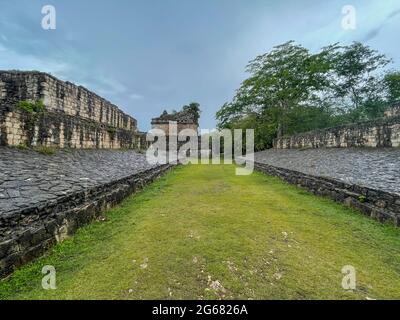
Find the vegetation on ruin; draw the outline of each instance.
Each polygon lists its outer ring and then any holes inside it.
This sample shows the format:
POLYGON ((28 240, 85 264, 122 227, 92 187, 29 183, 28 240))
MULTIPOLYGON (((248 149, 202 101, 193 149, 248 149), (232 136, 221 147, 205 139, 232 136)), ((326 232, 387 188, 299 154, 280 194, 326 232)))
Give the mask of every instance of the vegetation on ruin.
POLYGON ((107 127, 107 131, 109 134, 111 140, 114 140, 115 138, 116 132, 117 134, 117 129, 115 127, 108 125, 107 127))
POLYGON ((201 113, 200 104, 196 102, 193 102, 188 105, 183 106, 182 111, 187 112, 192 114, 196 124, 197 124, 198 126, 201 113))
POLYGON ((40 100, 35 102, 25 100, 17 103, 17 107, 22 110, 28 113, 36 113, 43 112, 45 109, 43 102, 43 101, 40 100))
MULTIPOLYGON (((59 148, 55 147, 41 146, 33 146, 35 147, 29 146, 25 143, 21 143, 14 147, 17 149, 21 151, 32 150, 40 154, 49 156, 54 155, 59 151, 59 148)), ((70 149, 66 148, 62 150, 65 152, 68 152, 69 150, 70 149)))
POLYGON ((259 56, 252 60, 247 67, 250 77, 243 82, 232 101, 224 104, 216 114, 219 128, 236 129, 255 129, 255 149, 260 150, 271 147, 273 139, 279 136, 290 135, 302 132, 382 117, 386 109, 394 102, 400 99, 400 72, 386 69, 391 61, 384 55, 358 42, 345 46, 336 44, 323 48, 318 53, 312 53, 306 48, 291 41, 276 47, 270 52, 259 56))
POLYGON ((20 143, 15 147, 19 150, 22 151, 29 150, 29 148, 26 144, 21 142, 22 143, 20 143))
POLYGON ((16 105, 16 107, 24 112, 26 116, 24 120, 24 130, 25 130, 28 137, 28 147, 30 146, 30 142, 31 142, 34 135, 35 130, 35 126, 38 120, 40 115, 45 111, 45 107, 43 102, 44 101, 40 100, 34 102, 26 100, 22 101, 19 101, 16 105))
POLYGON ((96 222, 79 230, 74 237, 54 247, 48 255, 17 271, 9 278, 0 282, 0 299, 117 299, 237 299, 387 299, 400 297, 400 230, 377 222, 328 199, 317 197, 303 190, 259 173, 248 176, 236 176, 233 165, 192 165, 178 168, 105 214, 105 221, 96 222), (41 288, 42 268, 46 265, 53 265, 57 272, 57 290, 47 291, 41 288), (357 290, 347 291, 342 288, 342 267, 352 265, 356 270, 357 290))
MULTIPOLYGON (((201 115, 201 111, 200 104, 196 102, 192 102, 187 105, 184 105, 181 110, 182 111, 178 111, 174 109, 172 110, 171 115, 180 116, 184 115, 182 114, 188 115, 186 114, 191 115, 192 122, 193 120, 195 124, 199 125, 199 120, 201 115)), ((166 110, 165 112, 167 116, 168 116, 168 114, 166 110)), ((163 113, 162 117, 165 116, 163 113)))
POLYGON ((48 156, 56 154, 58 150, 58 148, 45 146, 36 146, 38 147, 34 147, 33 150, 43 155, 48 155, 48 156))
POLYGON ((362 203, 366 202, 367 199, 366 196, 362 195, 358 197, 358 200, 362 203))

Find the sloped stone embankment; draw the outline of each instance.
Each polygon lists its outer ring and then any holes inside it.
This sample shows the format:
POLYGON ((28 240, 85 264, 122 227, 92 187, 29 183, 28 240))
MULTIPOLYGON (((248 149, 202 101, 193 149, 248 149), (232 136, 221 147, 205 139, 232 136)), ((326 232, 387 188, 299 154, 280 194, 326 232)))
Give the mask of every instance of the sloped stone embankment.
POLYGON ((10 148, 0 148, 0 277, 11 273, 15 268, 24 264, 43 254, 50 246, 72 234, 80 227, 98 218, 104 210, 120 202, 127 196, 135 192, 167 171, 172 165, 153 166, 147 163, 145 156, 134 151, 96 150, 65 150, 51 156, 28 150, 22 151, 10 148))
POLYGON ((303 150, 299 149, 287 149, 283 150, 273 149, 261 152, 255 154, 255 169, 262 172, 279 177, 288 182, 305 188, 318 195, 326 196, 360 210, 369 216, 380 221, 389 221, 400 227, 400 149, 396 148, 320 148, 303 150))

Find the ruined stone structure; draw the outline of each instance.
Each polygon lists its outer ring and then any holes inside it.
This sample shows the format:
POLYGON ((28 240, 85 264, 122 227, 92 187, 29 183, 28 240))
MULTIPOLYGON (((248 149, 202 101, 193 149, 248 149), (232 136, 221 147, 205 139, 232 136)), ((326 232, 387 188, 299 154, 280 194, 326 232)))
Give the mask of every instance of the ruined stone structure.
POLYGON ((396 104, 385 113, 386 117, 369 121, 303 133, 288 137, 282 137, 274 140, 274 149, 256 153, 255 159, 255 169, 262 172, 279 177, 288 182, 305 188, 318 195, 326 196, 355 208, 380 221, 390 221, 400 227, 400 190, 397 185, 400 178, 397 169, 400 165, 399 158, 400 134, 400 105, 396 104), (331 148, 341 148, 336 150, 331 148))
POLYGON ((398 108, 394 107, 387 112, 388 117, 374 120, 314 131, 299 134, 289 137, 285 137, 279 138, 274 141, 274 147, 278 149, 307 148, 336 147, 344 148, 351 147, 400 147, 400 112, 397 113, 398 108))
POLYGON ((25 264, 40 256, 54 244, 61 241, 74 234, 77 229, 94 220, 101 218, 103 212, 139 190, 145 185, 153 181, 173 166, 169 164, 163 165, 148 165, 145 156, 132 150, 80 150, 60 151, 56 154, 51 156, 42 155, 32 150, 21 151, 15 148, 0 147, 0 278, 13 272, 15 268, 25 264))
POLYGON ((287 182, 304 188, 315 194, 329 197, 336 201, 357 209, 369 216, 382 222, 387 221, 400 227, 400 186, 398 182, 400 178, 400 149, 396 148, 379 149, 375 148, 343 148, 339 149, 329 148, 303 149, 272 149, 255 153, 255 169, 270 175, 276 176, 287 182))
POLYGON ((176 122, 177 124, 178 133, 185 129, 189 129, 193 130, 197 132, 198 130, 198 125, 195 120, 193 114, 183 111, 171 114, 169 114, 165 110, 160 117, 152 119, 151 125, 153 129, 159 129, 163 130, 168 137, 170 130, 170 122, 176 122))
MULTIPOLYGON (((178 135, 182 130, 189 129, 194 131, 198 136, 198 126, 192 113, 184 111, 169 114, 165 110, 162 115, 157 118, 153 118, 151 124, 153 129, 158 129, 163 130, 166 136, 166 146, 167 150, 173 149, 171 141, 174 141, 174 144, 177 149, 184 144, 190 139, 188 137, 186 141, 178 141, 178 135), (177 128, 176 134, 172 129, 172 124, 176 124, 177 128)), ((201 143, 199 135, 198 138, 198 149, 201 150, 201 143)))
POLYGON ((297 171, 273 166, 265 163, 255 162, 255 170, 265 173, 269 175, 276 176, 287 182, 306 189, 317 195, 329 197, 338 202, 344 203, 348 206, 361 211, 370 217, 382 222, 388 222, 400 227, 400 195, 379 190, 346 183, 333 179, 322 177, 314 176, 297 171))
POLYGON ((38 146, 78 148, 137 148, 138 137, 136 120, 122 112, 118 107, 83 87, 59 80, 49 74, 38 72, 0 71, 0 146, 38 146), (21 102, 27 102, 33 104, 43 104, 43 109, 33 111, 21 106, 21 102))
POLYGON ((101 216, 102 212, 154 180, 175 164, 151 165, 143 154, 128 149, 143 149, 147 147, 146 134, 138 131, 136 120, 122 112, 118 107, 86 89, 68 82, 61 81, 46 73, 36 72, 0 71, 0 278, 9 274, 16 268, 40 256, 52 245, 71 235, 80 227, 101 216), (47 155, 37 152, 35 148, 25 148, 38 146, 60 148, 54 155, 47 155), (17 146, 24 148, 9 148, 17 146))

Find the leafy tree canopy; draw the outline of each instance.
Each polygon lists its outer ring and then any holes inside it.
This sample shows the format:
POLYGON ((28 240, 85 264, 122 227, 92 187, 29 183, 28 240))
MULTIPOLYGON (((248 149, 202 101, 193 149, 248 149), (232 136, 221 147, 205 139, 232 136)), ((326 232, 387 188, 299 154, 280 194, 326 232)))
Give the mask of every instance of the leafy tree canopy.
POLYGON ((388 98, 389 103, 394 103, 400 101, 400 71, 393 71, 388 73, 387 73, 384 80, 386 86, 388 90, 387 95, 388 95, 387 100, 388 98))
POLYGON ((384 76, 385 67, 391 62, 385 56, 363 44, 356 42, 347 46, 336 44, 323 48, 318 53, 312 53, 302 46, 291 41, 275 47, 271 52, 259 56, 248 63, 247 71, 251 76, 244 81, 231 102, 225 103, 216 114, 219 128, 253 128, 256 132, 255 142, 257 150, 271 146, 273 139, 277 136, 297 133, 360 120, 373 118, 382 116, 385 109, 390 101, 398 99, 400 91, 400 74, 395 72, 384 76))

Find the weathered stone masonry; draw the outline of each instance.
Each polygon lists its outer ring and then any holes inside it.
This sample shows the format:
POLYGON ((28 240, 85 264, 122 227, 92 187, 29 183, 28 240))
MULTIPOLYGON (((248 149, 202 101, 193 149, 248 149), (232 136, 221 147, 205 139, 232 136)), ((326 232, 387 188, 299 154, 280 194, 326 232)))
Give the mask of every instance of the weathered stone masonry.
MULTIPOLYGON (((280 164, 274 165, 274 154, 270 154, 270 158, 265 158, 261 161, 255 161, 255 169, 259 171, 279 177, 288 182, 305 188, 318 195, 328 196, 337 201, 351 206, 380 221, 392 221, 396 226, 400 226, 400 197, 398 193, 386 192, 380 181, 379 185, 382 187, 376 189, 349 183, 335 178, 314 175, 302 172, 301 167, 297 170, 291 170, 280 164)), ((296 159, 289 158, 294 154, 287 149, 296 149, 300 150, 326 148, 354 148, 371 147, 385 155, 384 148, 400 147, 400 121, 399 106, 395 105, 385 113, 386 117, 374 120, 304 133, 288 137, 277 138, 274 142, 275 149, 286 149, 288 160, 301 166, 296 159)), ((319 165, 324 158, 316 159, 310 159, 304 156, 304 168, 319 165)), ((386 177, 389 186, 393 181, 394 177, 386 177)), ((335 166, 345 170, 338 162, 335 166)), ((285 150, 275 150, 275 153, 280 152, 285 150)), ((356 163, 353 165, 361 165, 356 163)))
POLYGON ((400 115, 396 115, 389 117, 363 122, 326 129, 299 134, 289 137, 285 137, 279 138, 274 141, 274 147, 278 149, 305 148, 336 147, 400 147, 400 115))
POLYGON ((108 183, 101 184, 76 192, 57 197, 53 200, 5 214, 0 215, 0 278, 14 272, 14 269, 42 255, 49 247, 71 235, 80 227, 98 218, 102 212, 123 200, 123 199, 139 190, 145 185, 153 181, 172 167, 172 165, 157 166, 133 174, 124 178, 113 180, 108 183))
POLYGON ((7 146, 20 146, 18 145, 81 148, 136 148, 140 138, 138 133, 136 120, 122 112, 118 107, 81 86, 59 80, 49 74, 37 72, 0 71, 0 145, 7 146), (33 114, 17 107, 20 101, 43 102, 45 110, 37 114, 33 114))
POLYGON ((144 155, 128 149, 146 147, 145 134, 138 132, 136 120, 122 112, 118 107, 84 88, 68 82, 61 81, 46 73, 36 72, 0 71, 0 170, 0 232, 0 278, 10 274, 18 267, 43 254, 50 246, 72 234, 80 227, 99 217, 101 213, 152 181, 171 168, 171 164, 154 166, 147 163, 144 155), (47 156, 25 148, 8 148, 11 146, 40 146, 72 149, 59 151, 56 155, 47 156), (22 101, 33 105, 40 104, 40 108, 33 111, 20 105, 22 101), (71 150, 74 149, 124 149, 119 151, 111 150, 71 150))
POLYGON ((369 216, 381 222, 387 221, 392 223, 397 226, 400 226, 400 195, 383 191, 343 182, 335 179, 310 175, 301 172, 273 166, 262 162, 255 162, 254 166, 256 170, 265 173, 269 175, 276 176, 287 182, 304 188, 317 195, 329 197, 338 202, 344 203, 351 207, 359 210, 369 216))

